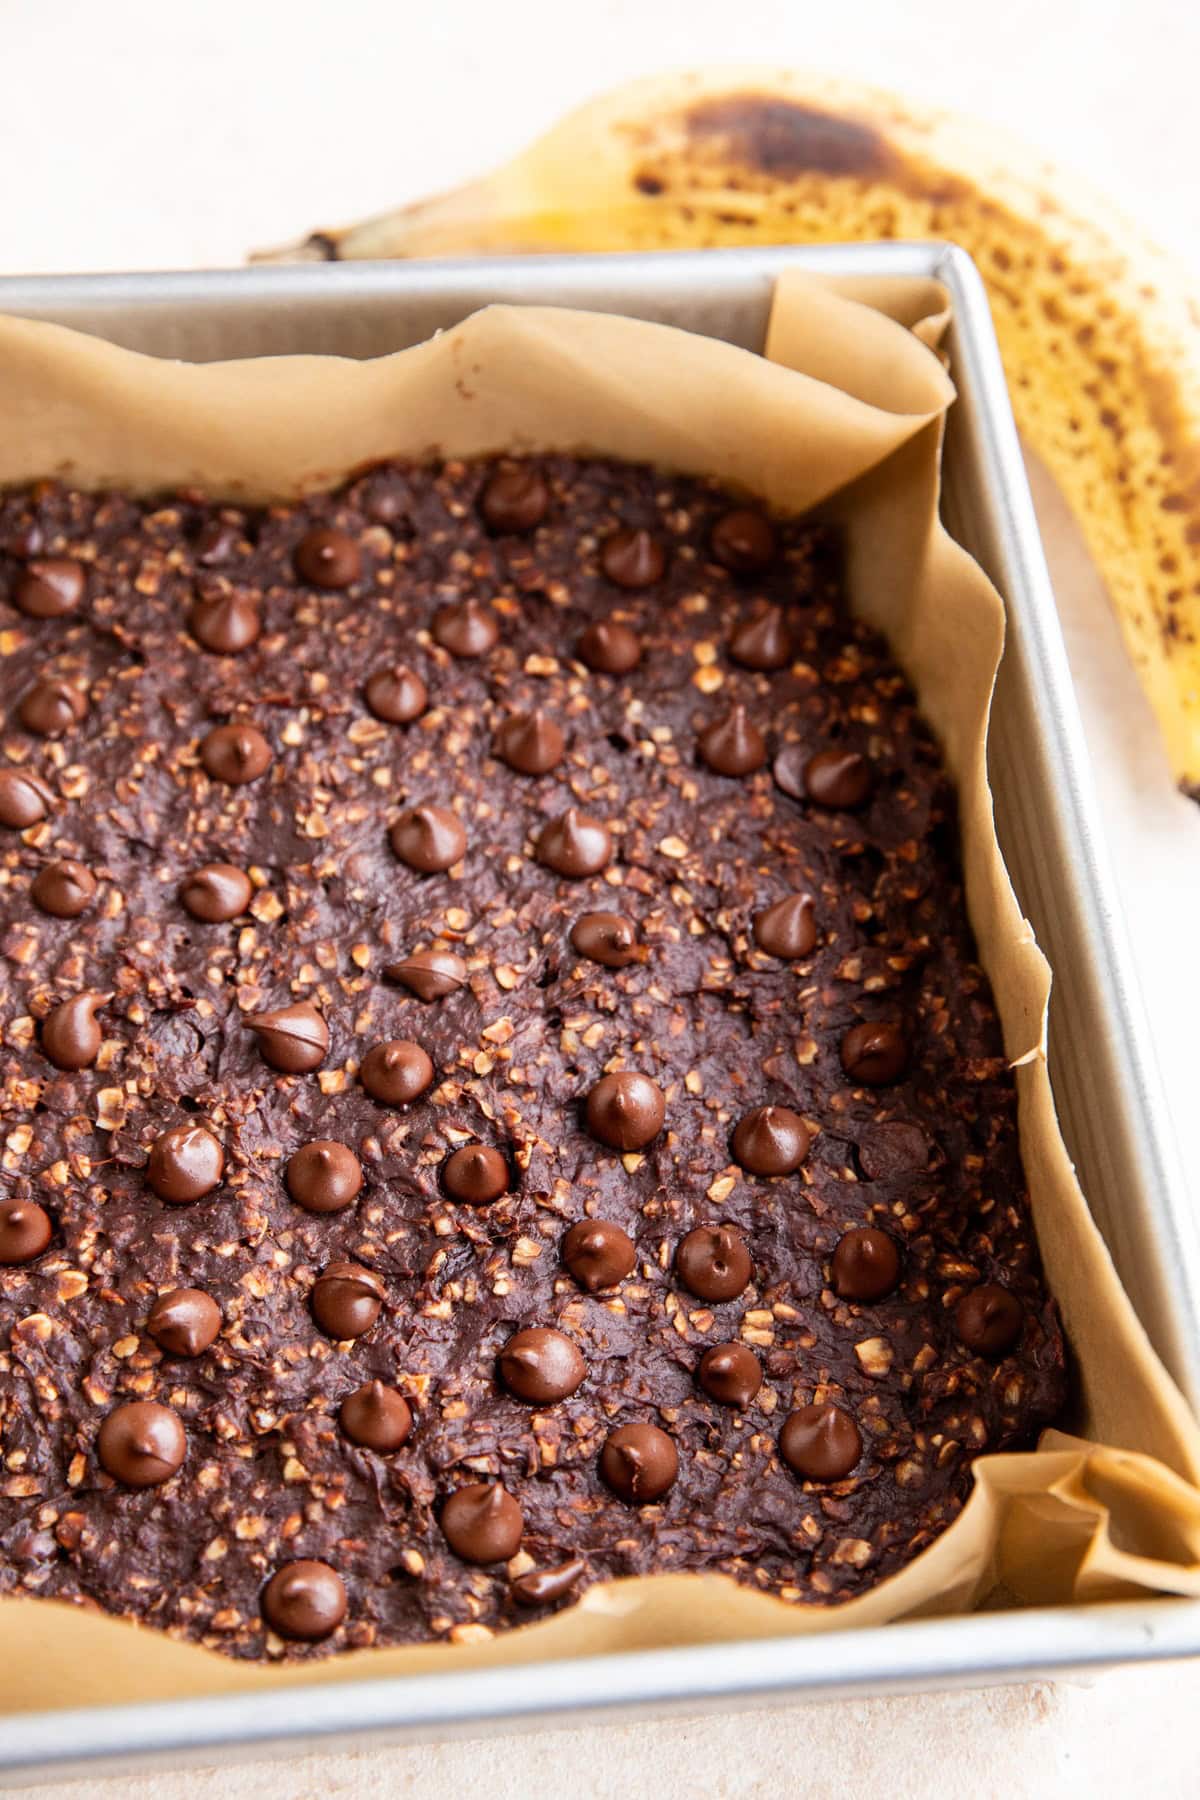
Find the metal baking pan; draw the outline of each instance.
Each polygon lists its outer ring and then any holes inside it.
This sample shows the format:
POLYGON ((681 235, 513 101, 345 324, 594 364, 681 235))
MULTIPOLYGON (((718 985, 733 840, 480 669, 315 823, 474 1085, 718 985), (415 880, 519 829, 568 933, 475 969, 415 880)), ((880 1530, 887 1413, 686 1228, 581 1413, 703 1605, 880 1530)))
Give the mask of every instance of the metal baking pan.
MULTIPOLYGON (((388 265, 336 265, 208 273, 0 279, 0 311, 59 322, 156 355, 201 360, 311 350, 366 358, 418 342, 490 301, 559 304, 632 314, 761 349, 775 275, 792 266, 835 275, 936 277, 950 290, 955 314, 948 347, 960 401, 951 410, 944 463, 946 524, 985 567, 1007 600, 1009 627, 988 745, 999 836, 1018 895, 1055 970, 1049 1064, 1064 1133, 1098 1224, 1152 1342, 1192 1403, 1200 1409, 1200 1248, 1112 889, 1076 703, 983 287, 969 257, 943 244, 884 245, 388 265)), ((1161 1599, 1097 1606, 992 1613, 811 1637, 617 1655, 509 1670, 336 1683, 318 1689, 0 1717, 0 1782, 139 1764, 416 1737, 615 1715, 1002 1681, 1200 1652, 1200 1602, 1161 1599)))

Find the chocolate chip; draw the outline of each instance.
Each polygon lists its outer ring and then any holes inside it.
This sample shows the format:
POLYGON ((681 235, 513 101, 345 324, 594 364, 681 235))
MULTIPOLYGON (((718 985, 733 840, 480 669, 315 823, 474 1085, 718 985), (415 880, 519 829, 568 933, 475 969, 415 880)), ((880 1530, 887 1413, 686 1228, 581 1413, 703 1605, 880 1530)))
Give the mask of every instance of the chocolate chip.
POLYGON ((428 704, 428 692, 425 682, 408 665, 398 664, 374 672, 365 684, 364 694, 369 710, 384 723, 407 724, 424 712, 428 704))
POLYGON ((656 1501, 669 1490, 677 1477, 679 1464, 675 1443, 669 1435, 651 1424, 639 1422, 616 1428, 607 1438, 599 1459, 600 1474, 616 1495, 630 1504, 644 1504, 656 1501))
POLYGON ((858 1160, 861 1174, 870 1181, 882 1181, 925 1170, 929 1160, 929 1144, 924 1134, 918 1127, 900 1122, 889 1122, 866 1129, 858 1141, 858 1160))
POLYGON ((641 1072, 630 1071, 606 1074, 588 1092, 585 1110, 587 1127, 591 1135, 607 1146, 622 1152, 638 1151, 650 1143, 662 1128, 665 1117, 665 1098, 657 1084, 641 1072))
POLYGON ((16 1196, 0 1200, 0 1267, 20 1266, 35 1260, 51 1242, 52 1222, 45 1210, 32 1200, 16 1196))
POLYGON ((187 1441, 183 1423, 173 1409, 157 1403, 135 1402, 118 1406, 104 1420, 99 1431, 96 1444, 99 1461, 107 1473, 124 1486, 142 1488, 160 1485, 170 1479, 181 1467, 186 1457, 187 1441))
POLYGON ((359 1072, 362 1084, 371 1097, 383 1104, 398 1107, 411 1102, 428 1088, 434 1077, 434 1067, 427 1053, 419 1044, 406 1040, 391 1040, 373 1045, 363 1059, 359 1072))
POLYGON ((731 636, 729 649, 732 658, 744 667, 761 672, 775 671, 786 667, 791 659, 791 637, 779 606, 771 606, 742 621, 731 636))
POLYGON ((524 1526, 520 1505, 500 1483, 480 1482, 457 1489, 443 1505, 440 1517, 441 1529, 452 1550, 464 1561, 483 1565, 509 1560, 519 1549, 524 1526))
POLYGON ((285 1179, 288 1192, 294 1202, 310 1213, 321 1214, 338 1212, 352 1205, 362 1188, 363 1176, 359 1160, 348 1146, 335 1140, 312 1140, 293 1153, 286 1164, 285 1179))
POLYGON ((265 1621, 281 1637, 292 1640, 317 1641, 331 1635, 346 1617, 348 1602, 344 1583, 336 1571, 322 1560, 299 1559, 285 1564, 274 1573, 263 1592, 261 1604, 265 1621))
POLYGON ((493 1147, 480 1144, 468 1144, 455 1151, 447 1160, 442 1170, 442 1184, 451 1197, 474 1206, 489 1205, 508 1191, 510 1183, 510 1171, 505 1157, 493 1147))
POLYGON ((307 1073, 319 1068, 329 1049, 328 1027, 322 1015, 308 1002, 300 1002, 281 1009, 246 1016, 244 1024, 257 1034, 260 1053, 271 1067, 283 1073, 307 1073))
POLYGON ((84 597, 86 582, 84 566, 72 559, 59 558, 31 561, 16 582, 13 597, 16 608, 29 617, 44 620, 62 617, 77 609, 84 597))
POLYGON ((488 480, 481 495, 480 508, 484 520, 494 532, 507 534, 528 532, 542 522, 549 507, 549 491, 545 480, 538 469, 527 465, 516 468, 498 470, 488 480))
POLYGON ((779 751, 774 760, 772 771, 775 784, 792 799, 805 799, 807 791, 804 780, 804 770, 809 757, 807 751, 796 745, 788 745, 779 751))
POLYGON ((591 912, 580 916, 573 927, 570 936, 571 945, 581 956, 609 968, 619 969, 627 966, 639 958, 640 953, 635 923, 625 915, 605 912, 591 912))
POLYGON ((466 831, 457 815, 449 809, 421 805, 403 814, 390 828, 389 839, 396 857, 418 873, 444 872, 460 860, 465 853, 467 845, 466 831))
POLYGON ((339 529, 322 527, 310 530, 298 541, 293 554, 294 565, 299 578, 310 585, 326 590, 341 590, 347 588, 360 577, 362 562, 361 553, 355 540, 339 529))
POLYGON ((30 773, 13 769, 0 770, 0 826, 14 830, 24 830, 40 822, 48 816, 53 802, 52 790, 39 777, 30 773))
POLYGON ((146 1329, 157 1345, 169 1354, 190 1358, 200 1355, 216 1341, 222 1326, 221 1312, 213 1298, 203 1290, 190 1288, 170 1291, 159 1296, 149 1314, 146 1329))
POLYGON ((432 634, 436 642, 455 656, 461 658, 476 658, 490 651, 499 640, 499 622, 493 608, 472 599, 445 605, 435 613, 432 624, 432 634))
POLYGON ((87 698, 76 686, 64 680, 44 678, 35 682, 24 695, 18 713, 20 723, 30 732, 43 737, 56 738, 63 735, 81 722, 88 710, 87 698))
POLYGON ((857 1084, 872 1086, 888 1085, 901 1079, 908 1067, 909 1057, 908 1045, 900 1026, 890 1022, 870 1023, 864 1022, 851 1027, 843 1037, 840 1052, 842 1066, 849 1079, 857 1084))
POLYGON ((697 1379, 703 1391, 720 1404, 745 1409, 754 1399, 762 1385, 763 1375, 759 1360, 746 1345, 735 1341, 712 1346, 702 1357, 697 1372, 697 1379))
POLYGON ((413 953, 403 961, 385 965, 382 972, 387 979, 406 987, 422 1001, 429 1002, 443 998, 465 987, 468 979, 467 965, 459 956, 447 951, 427 950, 413 953))
POLYGON ((629 590, 643 589, 660 581, 665 571, 666 559, 662 545, 647 531, 622 529, 608 537, 602 546, 600 560, 604 575, 613 583, 629 590))
POLYGON ((613 1222, 597 1219, 585 1219, 572 1226, 562 1239, 560 1251, 562 1262, 579 1285, 590 1293, 615 1286, 633 1270, 636 1258, 635 1246, 624 1230, 613 1222))
POLYGON ((753 921, 753 933, 757 946, 766 954, 786 960, 799 960, 809 955, 815 946, 817 938, 814 901, 810 893, 798 893, 787 896, 755 915, 753 921))
POLYGON ((886 1233, 874 1228, 856 1228, 844 1233, 835 1249, 832 1261, 833 1286, 840 1298, 871 1303, 880 1299, 895 1288, 900 1272, 900 1257, 895 1241, 886 1233))
POLYGON ((44 866, 31 883, 30 896, 42 911, 57 918, 70 919, 78 917, 90 906, 97 892, 97 882, 87 866, 72 860, 60 860, 44 866))
POLYGON ((861 754, 846 750, 826 750, 818 753, 808 760, 804 769, 804 787, 808 797, 820 805, 839 810, 854 810, 863 805, 869 796, 872 785, 871 766, 861 754))
POLYGON ((612 841, 608 828, 600 821, 571 807, 559 817, 550 820, 543 826, 536 840, 536 855, 540 863, 567 879, 580 879, 600 873, 610 862, 612 851, 612 841))
POLYGON ((533 1608, 550 1604, 567 1596, 576 1585, 586 1570, 586 1562, 577 1558, 555 1568, 529 1571, 512 1582, 510 1592, 514 1601, 522 1607, 533 1608))
POLYGON ((498 1357, 499 1374, 504 1384, 517 1398, 533 1404, 547 1404, 563 1400, 575 1392, 584 1380, 587 1371, 584 1359, 576 1344, 567 1336, 557 1330, 535 1327, 519 1331, 508 1340, 498 1357))
POLYGON ((244 785, 260 777, 271 764, 273 753, 267 740, 256 727, 243 723, 230 723, 210 730, 200 743, 200 758, 205 771, 214 780, 231 785, 244 785))
POLYGON ((847 1412, 833 1404, 807 1406, 790 1413, 784 1423, 779 1442, 781 1458, 798 1476, 812 1481, 827 1482, 842 1479, 850 1473, 862 1455, 862 1440, 855 1422, 847 1412))
POLYGON ((812 1136, 804 1120, 792 1110, 768 1104, 754 1109, 742 1117, 733 1133, 732 1148, 734 1159, 747 1172, 763 1176, 781 1176, 793 1173, 806 1159, 812 1136))
POLYGON ((224 1151, 218 1139, 203 1127, 183 1124, 162 1133, 151 1146, 147 1170, 148 1185, 160 1199, 170 1204, 190 1204, 212 1192, 221 1182, 225 1162, 224 1151))
POLYGON ((540 709, 528 714, 518 714, 506 719, 496 736, 496 753, 510 768, 519 773, 534 775, 545 774, 558 765, 565 752, 565 739, 560 727, 540 709))
POLYGON ((763 569, 773 560, 776 550, 776 534, 769 521, 760 513, 747 509, 734 509, 719 517, 712 528, 710 547, 716 560, 734 573, 754 573, 763 569))
POLYGON ((617 675, 628 673, 639 664, 642 652, 641 640, 629 626, 615 620, 606 620, 591 625, 583 632, 578 645, 579 658, 591 671, 617 675))
POLYGON ((993 1283, 985 1283, 965 1293, 955 1306, 955 1328, 961 1341, 971 1352, 998 1359, 1012 1348, 1021 1334, 1024 1321, 1024 1310, 1021 1302, 1009 1289, 993 1283))
POLYGON ((253 645, 261 635, 262 625, 258 608, 252 601, 241 596, 229 594, 208 599, 198 598, 188 613, 188 626, 192 636, 202 647, 216 654, 236 654, 253 645))
POLYGON ((41 1041, 44 1054, 55 1067, 65 1071, 78 1071, 94 1063, 101 1047, 103 1036, 95 1015, 112 1000, 112 993, 85 991, 62 1002, 49 1013, 42 1024, 41 1041))
POLYGON ((696 1297, 713 1302, 729 1301, 742 1293, 751 1278, 752 1268, 750 1253, 740 1233, 730 1225, 696 1227, 682 1239, 675 1253, 675 1272, 682 1285, 696 1297))
POLYGON ((766 742, 761 732, 747 717, 744 707, 738 705, 718 721, 704 729, 699 735, 698 746, 702 759, 713 772, 727 776, 743 776, 757 771, 766 762, 766 742))
POLYGON ((181 904, 192 917, 203 923, 223 923, 241 915, 249 905, 253 895, 252 883, 244 871, 231 864, 216 863, 199 868, 185 879, 178 890, 181 904))
POLYGON ((339 1421, 342 1431, 353 1443, 383 1453, 389 1453, 402 1448, 410 1436, 413 1428, 412 1412, 403 1394, 375 1379, 358 1388, 342 1401, 339 1411, 339 1421))
POLYGON ((352 1262, 339 1261, 330 1264, 316 1279, 310 1292, 310 1307, 316 1323, 328 1336, 338 1341, 351 1340, 363 1336, 377 1320, 386 1295, 382 1282, 373 1272, 352 1262))
POLYGON ((196 562, 206 568, 218 567, 232 559, 239 541, 239 530, 231 523, 219 517, 206 520, 197 531, 194 542, 194 553, 196 562))

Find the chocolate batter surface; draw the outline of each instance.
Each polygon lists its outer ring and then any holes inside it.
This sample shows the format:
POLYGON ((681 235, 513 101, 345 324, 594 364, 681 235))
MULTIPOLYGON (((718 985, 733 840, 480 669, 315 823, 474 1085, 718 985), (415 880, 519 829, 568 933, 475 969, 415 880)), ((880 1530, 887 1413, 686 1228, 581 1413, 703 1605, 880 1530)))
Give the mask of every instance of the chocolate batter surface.
POLYGON ((187 496, 152 503, 47 485, 0 499, 1 782, 0 873, 0 1589, 75 1599, 247 1658, 478 1634, 531 1619, 606 1577, 703 1568, 802 1603, 843 1601, 904 1565, 961 1511, 975 1454, 1030 1444, 1063 1403, 1065 1354, 1033 1240, 998 1023, 964 913, 952 788, 887 647, 843 607, 836 542, 806 522, 768 529, 710 486, 603 462, 554 458, 507 473, 480 503, 495 466, 383 467, 311 502, 246 513, 187 496), (563 1238, 586 1219, 610 1221, 634 1242, 634 1267, 593 1292, 563 1264, 563 1238), (776 1176, 738 1166, 734 1128, 764 1105, 798 1116, 738 1140, 801 1164, 776 1176), (540 1338, 498 1363, 509 1338, 529 1328, 562 1333, 570 1346, 540 1338), (645 1076, 622 1097, 587 1095, 612 1073, 645 1076))

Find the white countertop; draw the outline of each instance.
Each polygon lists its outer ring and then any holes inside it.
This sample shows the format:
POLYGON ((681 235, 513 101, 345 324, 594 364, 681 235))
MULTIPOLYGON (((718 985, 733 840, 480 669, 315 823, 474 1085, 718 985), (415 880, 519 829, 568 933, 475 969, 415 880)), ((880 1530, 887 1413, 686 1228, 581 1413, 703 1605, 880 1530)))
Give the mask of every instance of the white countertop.
MULTIPOLYGON (((212 0, 186 9, 151 0, 0 0, 0 272, 237 265, 248 251, 354 218, 482 172, 591 93, 654 69, 732 62, 810 68, 882 85, 1001 124, 1082 171, 1200 274, 1200 184, 1196 180, 1195 92, 1200 13, 1170 0, 1010 0, 1002 8, 972 0, 867 0, 825 8, 784 0, 517 0, 405 6, 404 0, 212 0)), ((1016 1798, 1070 1789, 1113 1795, 1139 1787, 1159 1797, 1196 1793, 1195 1749, 1186 1723, 1200 1699, 1200 1667, 1164 1665, 1106 1674, 1093 1685, 1055 1684, 614 1726, 86 1784, 87 1792, 149 1800, 417 1793, 434 1800, 485 1787, 493 1800, 561 1789, 596 1796, 882 1793, 895 1800, 941 1791, 1016 1798)), ((1200 1146, 1191 1019, 1200 1016, 1200 953, 1163 922, 1196 917, 1200 900, 1200 810, 1174 793, 1153 725, 1106 607, 1077 566, 1058 560, 1058 593, 1124 904, 1184 1154, 1194 1166, 1200 1146)))

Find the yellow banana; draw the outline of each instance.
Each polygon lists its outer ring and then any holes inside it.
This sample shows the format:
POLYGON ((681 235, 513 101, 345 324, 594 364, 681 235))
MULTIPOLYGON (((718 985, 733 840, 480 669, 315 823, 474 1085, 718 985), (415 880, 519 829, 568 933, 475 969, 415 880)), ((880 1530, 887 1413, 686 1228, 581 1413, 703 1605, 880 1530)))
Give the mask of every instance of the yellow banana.
POLYGON ((577 110, 511 163, 478 182, 343 230, 322 233, 264 260, 423 257, 480 253, 616 250, 898 238, 949 238, 971 251, 987 281, 1020 429, 1064 490, 1103 575, 1180 781, 1200 790, 1200 310, 1185 278, 1102 201, 999 133, 859 87, 766 70, 656 77, 630 85, 577 110))

